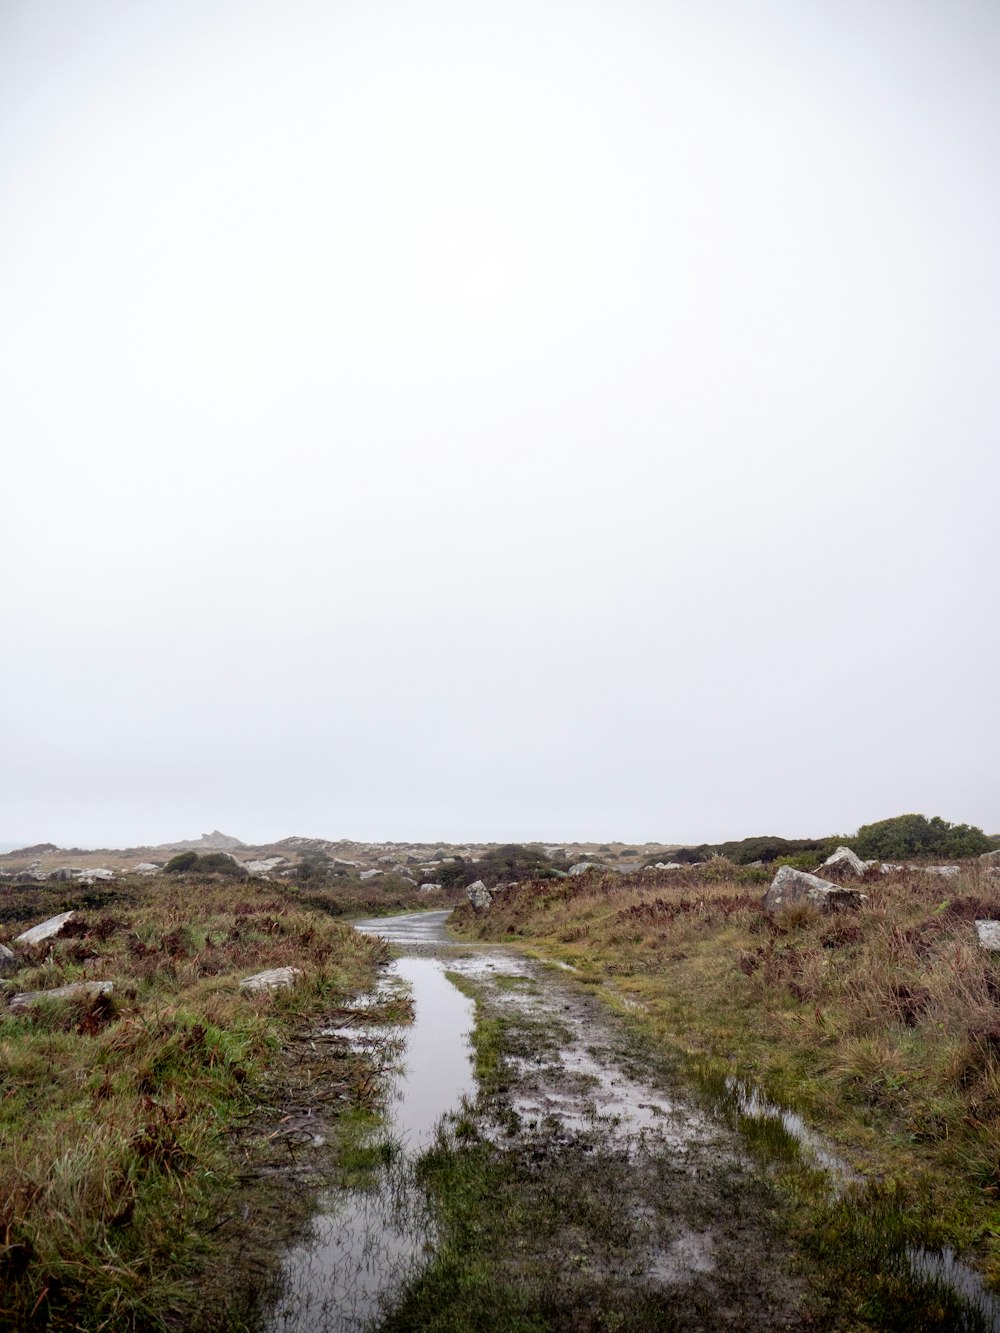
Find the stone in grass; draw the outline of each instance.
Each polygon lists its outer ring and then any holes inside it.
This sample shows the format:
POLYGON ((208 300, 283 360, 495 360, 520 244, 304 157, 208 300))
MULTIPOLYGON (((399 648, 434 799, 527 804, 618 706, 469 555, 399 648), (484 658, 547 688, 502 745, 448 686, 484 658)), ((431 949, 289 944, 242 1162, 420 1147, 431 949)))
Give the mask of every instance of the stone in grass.
POLYGON ((0 977, 9 977, 15 974, 23 966, 22 961, 18 954, 3 944, 0 944, 0 977))
POLYGON ((845 846, 839 846, 826 860, 819 869, 830 872, 851 875, 859 879, 864 877, 869 864, 857 856, 852 849, 845 846))
POLYGON ((92 981, 90 982, 77 982, 53 989, 15 994, 9 1001, 9 1008, 16 1010, 27 1008, 41 1001, 56 999, 68 999, 81 995, 91 995, 110 994, 113 990, 113 983, 109 981, 92 981))
POLYGON ((980 945, 990 951, 1000 951, 1000 921, 988 919, 976 919, 975 925, 980 945))
POLYGON ((25 945, 35 945, 58 935, 62 929, 74 916, 74 912, 70 910, 48 919, 17 936, 13 943, 25 945))
POLYGON ((467 888, 466 895, 474 910, 480 911, 489 907, 493 900, 493 895, 482 880, 478 880, 467 888))
POLYGON ((586 873, 593 870, 601 870, 606 868, 597 862, 583 861, 572 865, 569 869, 568 874, 573 876, 586 873))
POLYGON ((868 898, 858 890, 842 886, 784 865, 779 869, 763 900, 764 909, 772 913, 787 905, 800 902, 812 902, 824 912, 847 907, 859 907, 868 898))
POLYGON ((426 894, 439 891, 443 888, 442 884, 435 882, 425 882, 420 884, 419 889, 419 893, 426 894))
POLYGON ((240 983, 241 989, 256 991, 268 990, 292 986, 296 978, 302 975, 301 969, 289 966, 264 971, 244 979, 240 983))

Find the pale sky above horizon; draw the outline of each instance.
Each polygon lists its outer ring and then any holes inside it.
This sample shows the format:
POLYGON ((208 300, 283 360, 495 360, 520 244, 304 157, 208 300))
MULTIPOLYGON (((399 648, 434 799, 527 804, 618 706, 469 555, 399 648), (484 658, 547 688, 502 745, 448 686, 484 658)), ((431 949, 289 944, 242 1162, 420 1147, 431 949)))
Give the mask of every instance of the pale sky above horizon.
POLYGON ((821 835, 911 810, 1000 830, 999 613, 1000 339, 1000 8, 986 0, 734 0, 303 3, 9 0, 0 7, 0 427, 3 455, 0 581, 0 842, 111 846, 163 842, 217 827, 253 843, 296 833, 362 839, 711 841, 760 833, 821 835))

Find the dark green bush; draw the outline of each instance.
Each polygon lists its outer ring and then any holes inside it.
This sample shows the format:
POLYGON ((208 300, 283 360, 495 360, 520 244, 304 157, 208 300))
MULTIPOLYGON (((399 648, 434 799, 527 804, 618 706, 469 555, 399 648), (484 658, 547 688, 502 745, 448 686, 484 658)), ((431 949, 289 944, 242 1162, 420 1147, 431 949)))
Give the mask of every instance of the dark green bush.
POLYGON ((198 853, 192 851, 186 851, 176 855, 167 862, 163 868, 164 873, 178 873, 190 870, 197 866, 199 861, 198 853))
POLYGON ((860 856, 866 859, 897 859, 915 856, 937 856, 951 858, 974 856, 992 849, 992 843, 980 828, 966 824, 952 824, 937 816, 929 819, 919 814, 906 814, 860 827, 855 837, 847 840, 847 844, 860 856))

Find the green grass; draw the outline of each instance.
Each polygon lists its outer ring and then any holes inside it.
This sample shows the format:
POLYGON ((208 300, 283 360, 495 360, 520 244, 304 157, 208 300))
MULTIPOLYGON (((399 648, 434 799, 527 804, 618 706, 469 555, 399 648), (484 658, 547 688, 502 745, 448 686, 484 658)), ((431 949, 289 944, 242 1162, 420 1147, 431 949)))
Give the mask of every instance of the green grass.
MULTIPOLYGON (((281 1131, 285 1116, 308 1099, 333 1123, 343 1109, 372 1099, 371 1075, 359 1057, 319 1051, 302 1036, 318 1018, 370 983, 383 953, 380 945, 321 915, 296 909, 270 885, 209 881, 188 885, 155 880, 120 883, 79 914, 61 937, 23 953, 25 966, 4 990, 37 990, 91 978, 113 981, 112 995, 48 1001, 21 1012, 0 1010, 0 1127, 5 1147, 0 1163, 0 1329, 243 1329, 273 1278, 280 1244, 308 1214, 312 1194, 301 1187, 310 1170, 321 1175, 324 1167, 281 1131), (290 963, 303 973, 292 990, 249 994, 238 989, 240 976, 290 963)), ((62 885, 57 906, 45 889, 8 890, 4 905, 4 939, 74 902, 62 885)))
POLYGON ((756 1084, 772 1102, 799 1111, 810 1126, 824 1131, 862 1177, 842 1201, 834 1198, 778 1120, 729 1115, 788 1203, 793 1233, 837 1274, 854 1309, 879 1327, 902 1327, 893 1312, 921 1310, 922 1327, 954 1327, 954 1300, 915 1281, 903 1262, 907 1245, 951 1245, 990 1282, 1000 1277, 1000 960, 975 947, 972 917, 1000 914, 1000 891, 971 864, 957 881, 910 872, 866 883, 869 903, 860 913, 830 917, 805 912, 769 919, 740 874, 727 880, 717 864, 700 871, 656 872, 577 883, 521 885, 480 915, 459 908, 454 925, 471 936, 511 941, 579 968, 578 980, 599 994, 717 1111, 727 1111, 722 1090, 731 1076, 756 1084))

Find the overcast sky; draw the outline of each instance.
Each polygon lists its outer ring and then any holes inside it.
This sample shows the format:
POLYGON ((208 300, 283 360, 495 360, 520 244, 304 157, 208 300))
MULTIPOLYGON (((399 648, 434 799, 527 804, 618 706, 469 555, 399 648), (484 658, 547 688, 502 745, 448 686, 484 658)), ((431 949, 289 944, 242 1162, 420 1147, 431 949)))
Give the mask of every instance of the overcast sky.
POLYGON ((910 810, 1000 829, 1000 244, 1000 9, 994 0, 325 0, 173 0, 5 0, 0 10, 0 432, 3 448, 0 611, 0 840, 120 845, 192 836, 216 826, 252 842, 294 833, 363 838, 704 840, 759 833, 822 834, 910 810))

